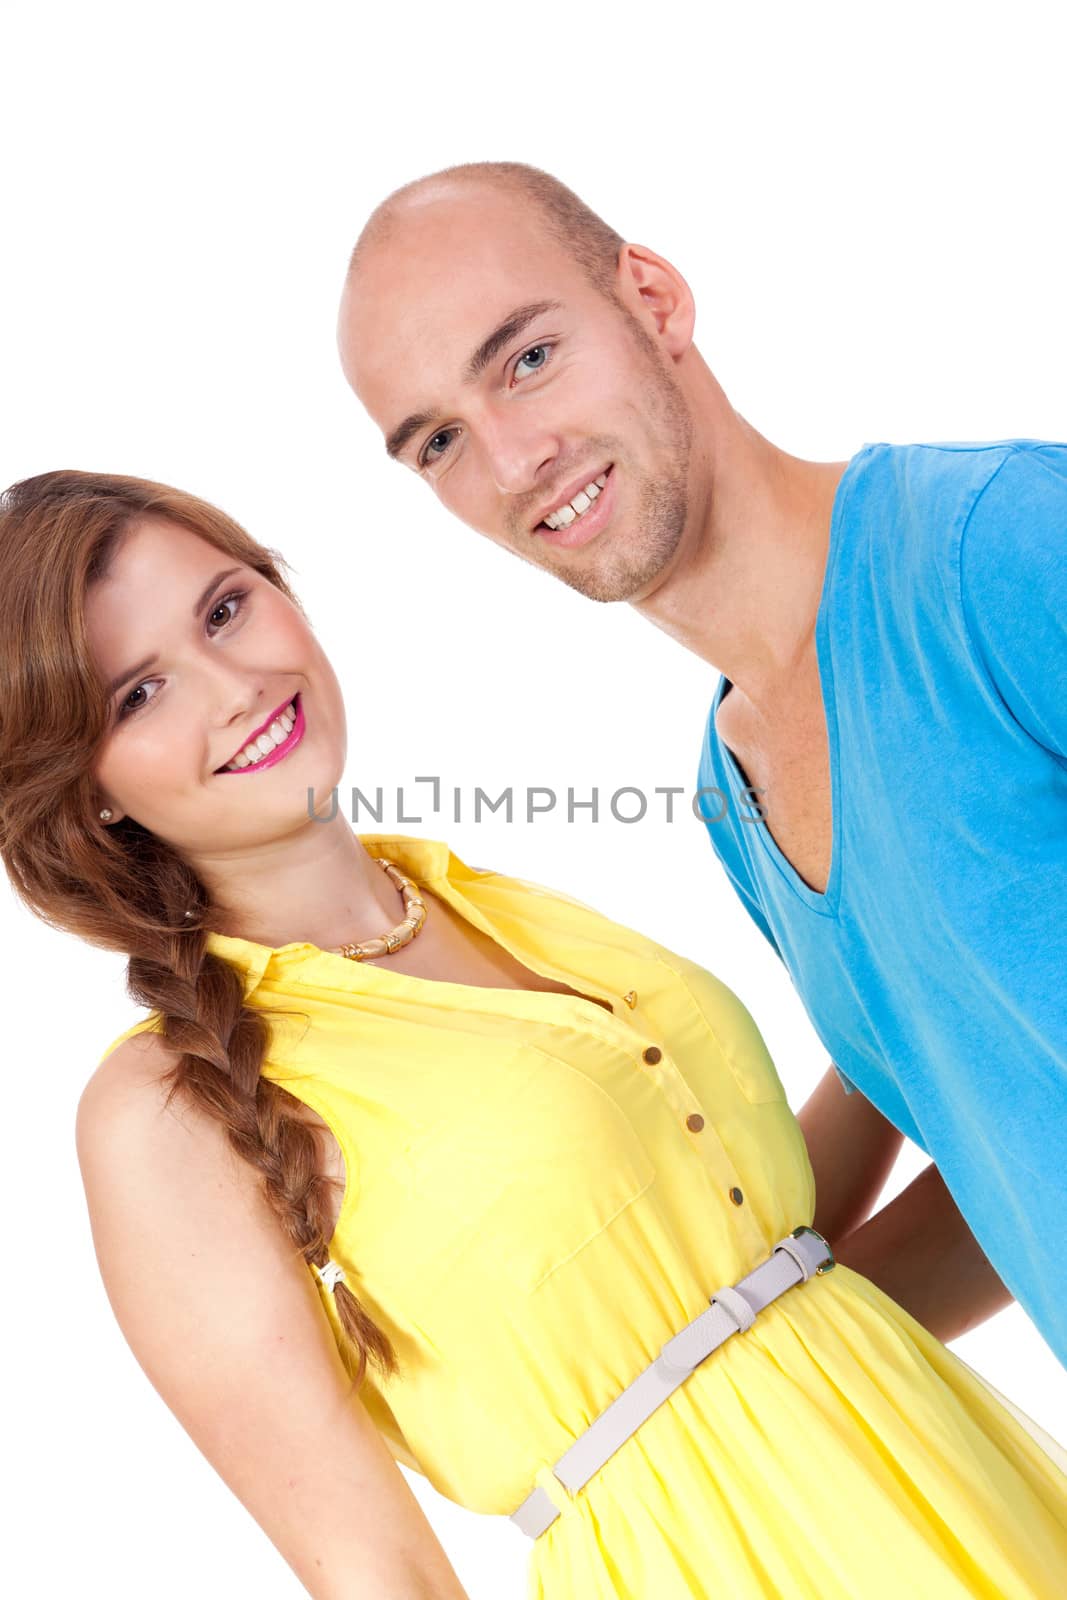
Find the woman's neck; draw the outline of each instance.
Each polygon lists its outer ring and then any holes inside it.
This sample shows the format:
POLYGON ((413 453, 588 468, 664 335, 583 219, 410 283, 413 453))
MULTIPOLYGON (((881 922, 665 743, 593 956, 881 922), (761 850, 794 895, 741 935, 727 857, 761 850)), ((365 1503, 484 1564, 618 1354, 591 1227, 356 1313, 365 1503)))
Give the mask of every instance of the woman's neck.
POLYGON ((308 819, 301 831, 252 847, 237 860, 200 857, 192 863, 218 907, 211 924, 220 932, 275 948, 294 942, 309 942, 324 950, 339 950, 342 945, 372 938, 392 929, 405 915, 401 896, 340 812, 328 822, 308 819))

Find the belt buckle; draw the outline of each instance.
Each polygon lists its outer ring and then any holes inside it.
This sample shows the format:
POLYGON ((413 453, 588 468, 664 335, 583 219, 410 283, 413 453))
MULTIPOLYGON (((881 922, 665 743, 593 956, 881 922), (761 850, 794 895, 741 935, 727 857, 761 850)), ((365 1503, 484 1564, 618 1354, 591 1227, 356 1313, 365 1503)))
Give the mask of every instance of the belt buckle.
POLYGON ((807 1225, 801 1225, 791 1230, 791 1236, 795 1238, 803 1234, 810 1234, 819 1240, 825 1248, 827 1253, 827 1259, 815 1269, 817 1275, 823 1275, 832 1270, 836 1264, 832 1249, 828 1241, 815 1229, 807 1225))

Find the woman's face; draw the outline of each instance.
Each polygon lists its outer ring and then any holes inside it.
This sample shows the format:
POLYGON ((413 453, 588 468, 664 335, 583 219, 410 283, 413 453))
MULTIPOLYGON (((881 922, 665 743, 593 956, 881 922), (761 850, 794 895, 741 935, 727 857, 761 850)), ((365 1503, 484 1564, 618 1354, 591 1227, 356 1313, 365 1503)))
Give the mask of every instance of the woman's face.
POLYGON ((86 620, 94 660, 106 685, 118 680, 109 698, 110 724, 93 770, 105 805, 130 816, 192 859, 262 844, 310 824, 309 787, 315 811, 329 810, 346 758, 346 725, 340 688, 333 670, 301 612, 267 580, 185 528, 162 517, 144 516, 133 523, 115 558, 109 576, 91 586, 86 598, 86 620), (297 723, 274 759, 236 771, 222 771, 279 710, 290 708, 296 697, 297 723))

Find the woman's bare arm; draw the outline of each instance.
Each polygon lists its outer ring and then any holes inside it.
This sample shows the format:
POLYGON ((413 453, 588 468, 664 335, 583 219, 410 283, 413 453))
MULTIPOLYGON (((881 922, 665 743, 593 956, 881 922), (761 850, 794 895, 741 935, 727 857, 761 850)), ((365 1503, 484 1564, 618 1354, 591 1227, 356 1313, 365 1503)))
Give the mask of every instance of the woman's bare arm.
POLYGON ((174 1058, 159 1036, 144 1033, 123 1042, 96 1071, 78 1103, 77 1144, 100 1271, 119 1325, 144 1372, 193 1440, 263 1529, 315 1600, 465 1600, 465 1592, 404 1477, 351 1385, 309 1269, 293 1252, 259 1188, 259 1175, 232 1151, 219 1124, 178 1097, 166 1111, 158 1079, 174 1058))

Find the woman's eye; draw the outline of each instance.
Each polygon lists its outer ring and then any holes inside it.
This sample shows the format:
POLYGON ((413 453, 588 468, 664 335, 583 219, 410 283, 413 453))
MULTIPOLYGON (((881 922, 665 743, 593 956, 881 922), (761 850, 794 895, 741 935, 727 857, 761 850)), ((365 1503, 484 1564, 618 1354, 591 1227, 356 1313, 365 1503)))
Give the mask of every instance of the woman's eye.
POLYGON ((216 603, 210 614, 209 619, 214 618, 217 613, 229 605, 236 604, 238 608, 244 596, 232 595, 216 603))
MULTIPOLYGON (((249 591, 238 591, 215 603, 208 615, 209 625, 221 612, 223 616, 222 624, 214 628, 215 633, 227 625, 242 607, 249 591), (226 610, 231 606, 236 608, 232 614, 226 610)), ((135 714, 149 704, 151 700, 143 700, 137 704, 130 703, 134 698, 156 680, 150 679, 137 685, 129 692, 120 705, 117 714, 119 720, 135 714)))
POLYGON ((136 686, 130 693, 122 703, 119 710, 119 715, 120 719, 141 709, 146 702, 136 705, 131 705, 130 702, 136 694, 140 693, 147 685, 144 684, 136 686))
POLYGON ((545 366, 549 358, 550 346, 546 344, 539 344, 528 349, 519 359, 515 368, 516 375, 525 375, 520 371, 526 363, 526 372, 538 371, 545 366))

